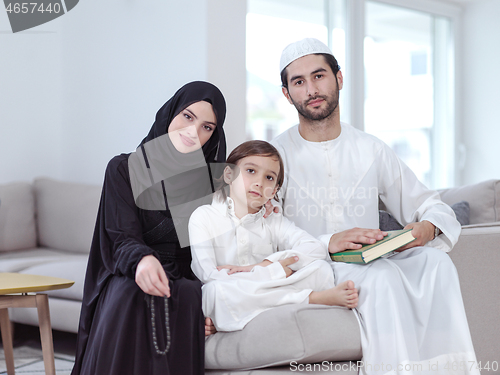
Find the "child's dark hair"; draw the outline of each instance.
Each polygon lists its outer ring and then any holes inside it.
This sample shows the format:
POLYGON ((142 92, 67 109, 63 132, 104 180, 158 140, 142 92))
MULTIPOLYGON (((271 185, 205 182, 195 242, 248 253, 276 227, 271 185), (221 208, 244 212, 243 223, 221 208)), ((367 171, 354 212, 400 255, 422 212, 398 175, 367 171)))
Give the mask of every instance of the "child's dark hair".
MULTIPOLYGON (((268 142, 259 140, 253 140, 242 143, 231 152, 226 161, 226 166, 229 166, 233 171, 238 169, 234 167, 236 166, 240 160, 246 157, 253 156, 273 157, 278 159, 279 163, 279 171, 276 182, 277 194, 284 181, 284 167, 282 159, 277 149, 268 142)), ((227 197, 227 189, 228 185, 224 180, 224 176, 216 181, 216 190, 219 190, 221 195, 221 200, 225 200, 227 197)), ((276 195, 274 198, 277 200, 276 195)))

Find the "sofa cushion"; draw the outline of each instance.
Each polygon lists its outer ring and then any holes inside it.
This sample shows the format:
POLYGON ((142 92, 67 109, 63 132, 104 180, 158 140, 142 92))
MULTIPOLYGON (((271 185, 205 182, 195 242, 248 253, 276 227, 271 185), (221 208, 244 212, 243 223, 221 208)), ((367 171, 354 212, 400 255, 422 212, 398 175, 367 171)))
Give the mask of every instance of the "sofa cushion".
POLYGON ((402 225, 388 212, 380 209, 379 214, 379 227, 382 231, 386 231, 399 230, 403 229, 403 225, 402 225))
POLYGON ((14 183, 0 185, 0 252, 7 251, 11 251, 36 247, 36 234, 34 198, 31 184, 24 182, 14 183))
POLYGON ((461 201, 453 204, 451 207, 453 210, 456 216, 456 218, 462 226, 471 224, 470 223, 470 206, 468 202, 466 201, 461 201))
POLYGON ((210 369, 246 369, 289 364, 291 360, 300 363, 311 363, 325 361, 341 361, 362 359, 359 325, 357 319, 352 311, 346 308, 325 306, 321 305, 298 304, 282 306, 265 311, 248 323, 243 330, 232 332, 219 332, 207 338, 205 346, 205 368, 210 369))
POLYGON ((58 277, 71 280, 76 282, 70 288, 55 290, 44 292, 51 297, 54 297, 79 301, 82 301, 83 297, 83 290, 84 282, 88 259, 88 255, 75 255, 72 257, 66 258, 63 260, 48 262, 27 268, 19 273, 58 277))
POLYGON ((20 272, 25 269, 31 267, 41 264, 75 258, 76 254, 55 250, 43 248, 33 248, 29 249, 0 253, 0 272, 20 272))
POLYGON ((40 246, 80 253, 85 253, 89 252, 98 209, 101 187, 97 186, 65 182, 44 178, 34 180, 34 187, 37 217, 37 222, 40 246))
POLYGON ((453 188, 441 190, 439 192, 442 200, 450 206, 461 201, 465 201, 469 203, 470 207, 470 224, 488 223, 491 222, 500 221, 500 180, 489 180, 479 183, 453 188))
MULTIPOLYGON (((49 297, 49 305, 51 325, 52 329, 68 332, 77 333, 78 331, 80 313, 82 303, 78 301, 49 297)), ((13 322, 37 326, 39 323, 37 309, 31 308, 15 308, 9 310, 10 320, 13 322)), ((40 370, 39 374, 44 374, 43 370, 40 370)), ((20 375, 20 369, 15 372, 20 375)), ((69 372, 61 372, 65 374, 69 374, 69 372)))

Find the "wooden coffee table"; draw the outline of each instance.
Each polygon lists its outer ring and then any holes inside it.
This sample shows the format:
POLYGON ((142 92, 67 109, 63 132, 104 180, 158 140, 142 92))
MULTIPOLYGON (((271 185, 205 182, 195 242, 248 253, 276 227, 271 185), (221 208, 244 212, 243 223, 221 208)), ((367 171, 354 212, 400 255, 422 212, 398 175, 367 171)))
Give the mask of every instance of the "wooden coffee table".
POLYGON ((47 294, 38 294, 38 292, 68 288, 74 284, 74 281, 60 278, 44 276, 13 273, 0 273, 0 325, 7 370, 8 375, 15 375, 13 352, 12 334, 9 316, 7 308, 33 307, 37 308, 43 358, 46 375, 55 375, 55 368, 52 333, 48 300, 47 294), (37 293, 29 295, 27 293, 37 293))

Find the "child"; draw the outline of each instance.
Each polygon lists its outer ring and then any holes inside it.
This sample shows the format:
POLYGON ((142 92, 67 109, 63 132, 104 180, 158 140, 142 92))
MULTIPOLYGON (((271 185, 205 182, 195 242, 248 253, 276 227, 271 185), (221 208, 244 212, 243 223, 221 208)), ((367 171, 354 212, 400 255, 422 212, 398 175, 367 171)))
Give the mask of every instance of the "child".
POLYGON ((353 308, 357 306, 358 294, 351 280, 335 286, 332 268, 327 262, 327 250, 323 244, 279 214, 274 213, 264 219, 265 203, 275 196, 283 181, 284 175, 282 159, 273 145, 263 141, 248 141, 235 148, 228 158, 223 176, 222 189, 215 194, 212 204, 199 207, 190 218, 189 229, 192 257, 192 268, 195 274, 204 284, 202 290, 202 305, 205 316, 211 318, 218 331, 239 331, 259 313, 276 306, 295 303, 307 303, 342 306, 353 308))

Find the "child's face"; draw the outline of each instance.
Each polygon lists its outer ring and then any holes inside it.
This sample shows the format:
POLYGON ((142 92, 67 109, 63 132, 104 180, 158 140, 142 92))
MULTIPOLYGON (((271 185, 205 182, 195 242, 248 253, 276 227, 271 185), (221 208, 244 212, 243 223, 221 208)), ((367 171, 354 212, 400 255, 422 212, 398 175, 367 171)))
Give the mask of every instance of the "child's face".
POLYGON ((259 211, 265 203, 275 195, 277 188, 276 184, 280 168, 278 159, 273 157, 257 156, 250 156, 242 159, 238 162, 239 173, 236 179, 230 183, 230 196, 235 201, 235 205, 241 207, 248 206, 248 213, 254 213, 259 211))

